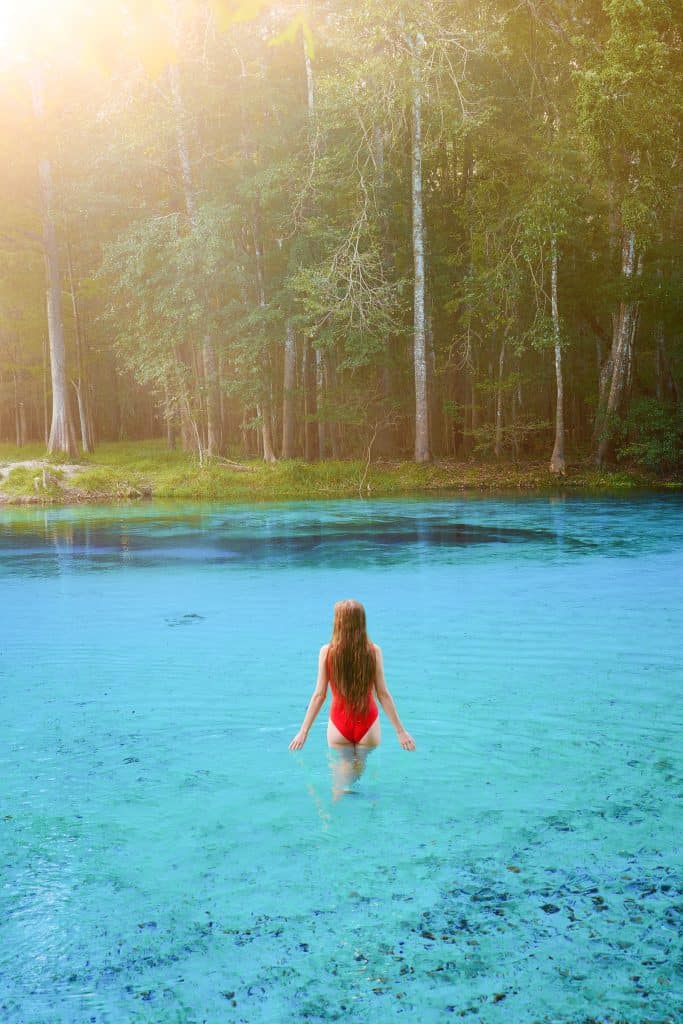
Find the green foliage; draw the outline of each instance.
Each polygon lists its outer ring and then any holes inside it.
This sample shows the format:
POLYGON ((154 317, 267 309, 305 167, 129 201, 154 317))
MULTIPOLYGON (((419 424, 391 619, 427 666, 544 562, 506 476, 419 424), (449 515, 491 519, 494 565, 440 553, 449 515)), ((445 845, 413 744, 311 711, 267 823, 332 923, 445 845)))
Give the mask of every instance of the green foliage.
POLYGON ((578 88, 578 121, 593 168, 605 176, 612 202, 618 203, 625 228, 649 239, 656 234, 676 183, 676 164, 678 152, 683 79, 680 63, 676 61, 674 5, 666 0, 606 0, 605 7, 609 20, 609 32, 604 50, 597 50, 585 67, 577 70, 578 88))
POLYGON ((633 402, 627 415, 619 421, 617 431, 619 460, 631 461, 655 473, 681 473, 683 469, 683 407, 667 405, 653 398, 640 398, 633 402))
POLYGON ((320 347, 337 349, 343 354, 341 366, 355 370, 369 363, 383 351, 385 337, 399 332, 402 322, 401 283, 385 280, 380 251, 376 243, 367 243, 351 234, 320 264, 302 269, 290 279, 290 289, 301 304, 302 314, 299 321, 320 347))
MULTIPOLYGON (((676 195, 682 99, 679 28, 674 0, 621 0, 554 4, 428 0, 328 2, 317 4, 176 0, 179 38, 171 45, 165 1, 135 4, 122 23, 121 4, 107 3, 104 66, 80 58, 94 46, 86 0, 74 0, 68 22, 74 45, 45 47, 46 140, 38 139, 23 67, 6 67, 0 79, 0 186, 6 201, 0 210, 0 430, 7 439, 21 433, 21 412, 30 438, 40 437, 50 403, 37 164, 46 151, 53 163, 68 377, 83 379, 99 439, 148 436, 170 426, 206 444, 211 399, 221 398, 224 453, 255 452, 264 409, 272 414, 276 449, 282 434, 284 343, 295 329, 294 444, 301 454, 306 423, 323 423, 346 456, 363 456, 376 424, 392 424, 383 451, 408 452, 414 431, 412 155, 415 84, 422 86, 422 197, 424 202, 430 405, 437 457, 470 445, 474 391, 477 451, 490 451, 499 394, 505 451, 550 448, 555 390, 551 296, 552 253, 557 252, 559 317, 568 443, 577 450, 592 443, 599 377, 621 302, 639 303, 633 395, 652 393, 657 372, 672 395, 683 368, 680 271, 676 268, 682 209, 676 195), (304 348, 320 355, 315 400, 302 368, 304 348), (624 275, 619 257, 626 233, 635 232, 635 273, 624 275), (81 318, 82 353, 77 354, 71 279, 81 318), (206 345, 215 358, 219 397, 204 365, 206 345)), ((145 456, 96 456, 88 486, 124 494, 153 478, 166 494, 223 494, 224 470, 201 467, 160 447, 145 456)), ((622 450, 644 465, 673 465, 665 427, 631 424, 618 437, 622 450)), ((307 486, 308 470, 291 464, 281 487, 307 486)))
POLYGON ((48 501, 58 499, 61 494, 61 483, 64 479, 64 475, 59 469, 50 469, 50 476, 47 482, 47 486, 43 485, 42 471, 40 468, 19 466, 11 471, 1 487, 1 493, 11 496, 19 496, 27 494, 38 497, 42 500, 48 501))

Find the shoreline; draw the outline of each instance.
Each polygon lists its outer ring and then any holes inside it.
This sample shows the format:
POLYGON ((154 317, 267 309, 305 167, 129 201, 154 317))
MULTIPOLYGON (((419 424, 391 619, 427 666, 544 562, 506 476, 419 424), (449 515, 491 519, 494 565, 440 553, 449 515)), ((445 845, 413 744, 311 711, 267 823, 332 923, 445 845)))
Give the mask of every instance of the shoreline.
POLYGON ((268 464, 256 460, 239 462, 215 459, 201 467, 193 457, 149 443, 106 445, 79 464, 41 457, 7 459, 0 448, 0 507, 129 504, 151 500, 176 501, 217 501, 235 503, 363 498, 422 497, 456 494, 474 496, 513 495, 675 493, 683 490, 683 482, 673 474, 664 478, 635 467, 598 469, 587 461, 571 464, 562 478, 549 473, 546 462, 532 461, 517 464, 441 459, 422 465, 400 460, 302 462, 298 460, 268 464))

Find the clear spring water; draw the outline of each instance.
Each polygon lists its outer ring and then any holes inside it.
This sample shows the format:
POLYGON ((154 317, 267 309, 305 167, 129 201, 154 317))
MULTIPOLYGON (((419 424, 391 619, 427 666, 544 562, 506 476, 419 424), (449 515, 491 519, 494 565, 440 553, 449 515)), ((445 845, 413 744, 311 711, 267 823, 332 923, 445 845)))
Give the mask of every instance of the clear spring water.
POLYGON ((444 1021, 674 1023, 683 1001, 681 798, 683 504, 677 497, 634 499, 372 501, 238 507, 195 505, 4 511, 0 519, 0 780, 0 1018, 7 1024, 332 1021, 444 1021), (383 646, 388 683, 418 751, 404 753, 384 717, 384 739, 353 794, 332 803, 323 710, 302 752, 288 752, 313 687, 319 645, 329 638, 333 601, 348 595, 365 602, 371 636, 383 646))

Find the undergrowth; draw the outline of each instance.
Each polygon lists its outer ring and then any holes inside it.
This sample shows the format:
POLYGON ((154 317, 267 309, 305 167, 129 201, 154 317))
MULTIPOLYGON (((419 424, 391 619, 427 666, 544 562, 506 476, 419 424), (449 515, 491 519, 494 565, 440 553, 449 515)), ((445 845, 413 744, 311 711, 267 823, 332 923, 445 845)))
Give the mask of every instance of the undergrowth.
MULTIPOLYGON (((410 461, 379 460, 368 465, 364 460, 305 462, 301 460, 281 461, 269 466, 257 460, 239 462, 240 469, 221 460, 209 460, 203 465, 191 454, 166 448, 163 441, 102 443, 92 455, 81 455, 77 459, 49 458, 48 488, 43 488, 40 468, 17 467, 0 486, 0 497, 14 501, 70 502, 146 498, 201 500, 245 501, 411 495, 469 491, 483 493, 501 492, 622 491, 638 488, 678 487, 677 480, 663 481, 640 469, 599 470, 587 463, 570 467, 565 478, 559 479, 550 474, 545 463, 533 462, 516 465, 508 462, 439 460, 423 466, 410 461), (74 473, 60 470, 60 463, 83 467, 74 473)), ((45 460, 44 448, 38 444, 20 448, 0 444, 0 465, 31 459, 45 460)))

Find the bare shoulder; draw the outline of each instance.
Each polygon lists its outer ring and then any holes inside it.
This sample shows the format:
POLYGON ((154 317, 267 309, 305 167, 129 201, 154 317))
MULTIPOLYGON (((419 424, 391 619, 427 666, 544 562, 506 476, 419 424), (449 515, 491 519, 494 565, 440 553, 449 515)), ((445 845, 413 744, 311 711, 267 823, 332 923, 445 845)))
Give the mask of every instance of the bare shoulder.
POLYGON ((328 642, 321 646, 319 654, 319 658, 326 658, 330 647, 330 643, 328 642))
POLYGON ((382 660, 382 652, 381 647, 377 644, 373 642, 372 646, 373 646, 375 653, 376 657, 378 660, 382 660))

